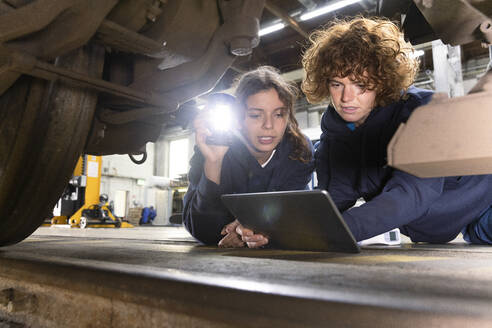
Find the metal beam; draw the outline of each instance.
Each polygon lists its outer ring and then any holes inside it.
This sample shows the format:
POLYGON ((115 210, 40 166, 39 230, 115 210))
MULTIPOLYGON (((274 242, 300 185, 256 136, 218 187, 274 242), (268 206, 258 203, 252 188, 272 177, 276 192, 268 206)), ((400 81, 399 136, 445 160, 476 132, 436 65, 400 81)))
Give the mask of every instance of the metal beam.
POLYGON ((312 10, 317 7, 317 3, 312 0, 298 0, 299 3, 303 5, 306 9, 311 10, 312 10))
POLYGON ((265 8, 280 19, 291 27, 305 38, 309 38, 309 34, 301 28, 296 20, 292 18, 289 14, 282 9, 273 4, 272 1, 268 0, 265 3, 265 8))
POLYGON ((15 51, 11 51, 5 48, 0 48, 0 63, 4 72, 9 71, 30 75, 39 78, 52 81, 60 80, 77 86, 86 87, 136 101, 146 103, 152 103, 151 97, 151 93, 144 92, 95 78, 73 71, 55 66, 55 65, 37 60, 35 56, 15 51))

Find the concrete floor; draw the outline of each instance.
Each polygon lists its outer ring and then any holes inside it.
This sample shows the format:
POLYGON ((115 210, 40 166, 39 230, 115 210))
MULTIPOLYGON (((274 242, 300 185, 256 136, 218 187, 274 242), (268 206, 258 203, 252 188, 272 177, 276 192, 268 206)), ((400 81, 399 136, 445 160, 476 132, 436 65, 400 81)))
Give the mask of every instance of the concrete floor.
MULTIPOLYGON (((199 326, 235 326, 253 318, 256 326, 324 326, 327 320, 336 324, 365 327, 373 326, 478 327, 492 327, 492 247, 468 245, 459 239, 446 245, 410 244, 407 239, 401 246, 365 246, 359 254, 273 250, 222 249, 197 244, 182 227, 143 227, 128 229, 86 229, 46 228, 42 227, 26 240, 18 244, 0 249, 0 282, 13 278, 13 273, 2 269, 13 265, 21 267, 26 271, 26 280, 47 282, 45 276, 66 271, 70 276, 77 272, 89 271, 80 277, 88 291, 98 286, 97 279, 89 279, 92 273, 100 277, 119 277, 107 285, 109 298, 121 298, 114 290, 125 290, 125 295, 142 287, 137 283, 152 279, 145 296, 156 293, 153 303, 169 297, 175 302, 180 298, 182 307, 195 310, 169 310, 170 314, 178 312, 188 318, 173 326, 189 326, 191 320, 199 326), (32 269, 46 272, 42 277, 33 277, 32 269), (196 314, 202 306, 207 308, 206 313, 196 314), (172 295, 165 294, 168 289, 176 290, 172 295)), ((69 284, 63 284, 62 288, 69 289, 69 284)))

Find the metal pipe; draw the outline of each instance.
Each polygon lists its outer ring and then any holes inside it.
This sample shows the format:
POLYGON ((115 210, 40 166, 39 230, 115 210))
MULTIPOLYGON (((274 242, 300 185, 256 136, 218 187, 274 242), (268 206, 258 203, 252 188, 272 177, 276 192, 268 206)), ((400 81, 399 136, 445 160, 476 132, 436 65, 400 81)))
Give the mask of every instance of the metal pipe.
POLYGON ((287 13, 280 8, 273 4, 271 1, 267 0, 265 3, 265 8, 271 12, 273 14, 278 17, 287 24, 300 34, 305 38, 309 38, 309 34, 301 28, 297 21, 294 19, 287 13))

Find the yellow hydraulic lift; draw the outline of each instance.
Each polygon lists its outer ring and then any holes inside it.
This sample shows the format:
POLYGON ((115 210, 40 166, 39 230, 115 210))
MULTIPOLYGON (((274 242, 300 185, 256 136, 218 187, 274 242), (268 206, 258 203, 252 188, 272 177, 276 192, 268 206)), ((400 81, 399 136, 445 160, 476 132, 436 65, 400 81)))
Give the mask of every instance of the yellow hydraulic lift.
POLYGON ((72 227, 78 227, 82 228, 91 227, 112 227, 123 228, 134 227, 129 223, 114 216, 108 204, 108 197, 104 194, 100 195, 101 173, 102 160, 101 156, 84 155, 79 158, 73 176, 68 185, 61 199, 61 215, 53 217, 50 224, 68 224, 72 227))

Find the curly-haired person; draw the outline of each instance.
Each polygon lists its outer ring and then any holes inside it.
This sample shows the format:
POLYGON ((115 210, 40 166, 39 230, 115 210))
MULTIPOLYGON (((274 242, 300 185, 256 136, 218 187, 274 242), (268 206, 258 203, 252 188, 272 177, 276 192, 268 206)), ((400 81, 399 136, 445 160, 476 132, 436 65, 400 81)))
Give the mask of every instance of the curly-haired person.
POLYGON ((327 190, 342 213, 345 221, 357 240, 363 240, 396 228, 416 242, 444 243, 452 240, 462 231, 466 241, 482 244, 492 244, 492 175, 454 177, 420 178, 387 166, 386 151, 388 143, 400 124, 406 122, 414 109, 429 102, 434 93, 411 86, 418 70, 418 60, 412 57, 413 49, 404 39, 398 27, 386 19, 356 17, 349 20, 337 20, 311 36, 311 44, 303 56, 303 64, 306 74, 301 87, 309 102, 316 103, 329 98, 330 104, 323 116, 321 125, 322 133, 315 155, 318 188, 327 190), (360 197, 366 201, 362 206, 352 207, 360 197))

